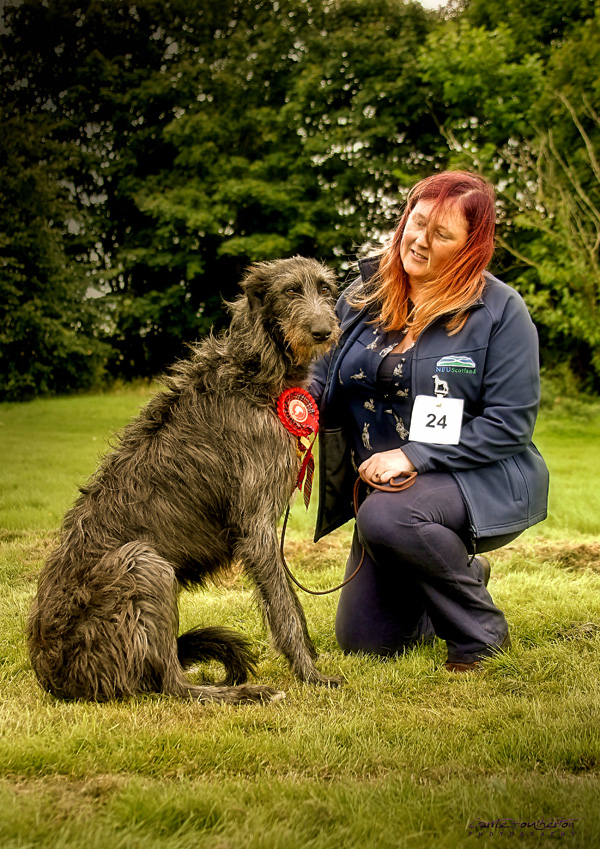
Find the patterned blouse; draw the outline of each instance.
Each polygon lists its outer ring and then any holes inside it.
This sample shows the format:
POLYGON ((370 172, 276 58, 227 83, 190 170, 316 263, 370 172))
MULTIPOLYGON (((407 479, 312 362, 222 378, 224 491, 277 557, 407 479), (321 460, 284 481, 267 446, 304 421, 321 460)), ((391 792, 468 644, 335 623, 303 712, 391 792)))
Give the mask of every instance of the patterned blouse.
POLYGON ((369 325, 357 339, 342 360, 340 367, 339 378, 349 418, 348 425, 348 435, 351 447, 352 461, 356 471, 360 464, 374 453, 400 447, 408 441, 412 404, 410 371, 413 347, 400 354, 391 352, 405 337, 401 331, 383 331, 377 326, 369 325))

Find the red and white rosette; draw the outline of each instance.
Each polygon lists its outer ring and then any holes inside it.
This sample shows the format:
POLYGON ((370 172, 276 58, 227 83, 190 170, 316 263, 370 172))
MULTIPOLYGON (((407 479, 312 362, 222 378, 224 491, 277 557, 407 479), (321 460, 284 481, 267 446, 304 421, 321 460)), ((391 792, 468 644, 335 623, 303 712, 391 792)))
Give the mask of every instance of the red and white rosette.
POLYGON ((299 456, 305 453, 298 476, 296 485, 301 491, 304 483, 304 501, 307 509, 308 509, 312 488, 312 483, 314 471, 314 461, 312 450, 319 426, 319 417, 318 408, 315 400, 308 391, 299 387, 293 387, 283 391, 277 401, 277 414, 286 429, 297 438, 297 447, 299 456), (312 441, 307 444, 302 439, 312 436, 312 441))
POLYGON ((284 391, 278 398, 277 407, 278 416, 288 431, 297 436, 309 436, 318 432, 319 413, 316 402, 309 392, 299 387, 293 387, 284 391))

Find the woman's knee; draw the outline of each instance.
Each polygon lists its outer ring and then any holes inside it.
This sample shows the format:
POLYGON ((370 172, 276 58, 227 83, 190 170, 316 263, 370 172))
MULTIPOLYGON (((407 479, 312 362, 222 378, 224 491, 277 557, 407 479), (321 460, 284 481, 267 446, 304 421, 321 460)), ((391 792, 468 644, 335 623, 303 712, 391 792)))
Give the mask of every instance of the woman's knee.
POLYGON ((335 633, 337 642, 344 654, 364 654, 384 656, 389 656, 403 650, 404 646, 391 646, 385 644, 385 639, 377 632, 377 628, 357 628, 351 623, 338 617, 335 626, 335 633))
POLYGON ((335 629, 335 634, 338 645, 344 654, 352 654, 366 651, 363 640, 361 640, 361 635, 354 633, 352 628, 348 627, 348 623, 336 620, 335 629))
POLYGON ((367 548, 374 549, 382 546, 395 548, 397 532, 397 526, 403 524, 401 505, 393 504, 395 500, 391 495, 375 492, 368 496, 360 507, 355 520, 360 538, 367 548))

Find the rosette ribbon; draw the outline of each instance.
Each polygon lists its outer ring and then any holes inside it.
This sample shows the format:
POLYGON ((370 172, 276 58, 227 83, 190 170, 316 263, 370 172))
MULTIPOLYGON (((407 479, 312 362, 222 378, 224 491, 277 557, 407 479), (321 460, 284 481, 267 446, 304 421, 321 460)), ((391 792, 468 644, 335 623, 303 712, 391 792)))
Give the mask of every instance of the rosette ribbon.
POLYGON ((318 431, 319 423, 319 415, 316 402, 309 392, 299 387, 293 387, 283 391, 277 401, 277 415, 284 426, 297 440, 297 452, 302 461, 296 484, 296 488, 303 492, 304 502, 307 510, 310 502, 315 465, 312 450, 318 431))

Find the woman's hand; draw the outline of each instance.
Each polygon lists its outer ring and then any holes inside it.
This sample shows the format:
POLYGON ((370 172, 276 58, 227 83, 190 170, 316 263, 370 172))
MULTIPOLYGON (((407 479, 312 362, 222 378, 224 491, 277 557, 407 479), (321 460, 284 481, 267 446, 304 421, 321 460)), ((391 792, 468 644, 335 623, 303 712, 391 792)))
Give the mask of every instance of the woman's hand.
POLYGON ((391 479, 400 476, 402 473, 415 471, 415 467, 401 449, 395 449, 387 451, 373 454, 370 458, 362 463, 358 470, 361 477, 367 484, 371 483, 380 484, 388 483, 391 479))

